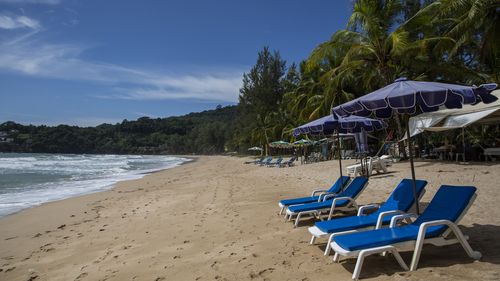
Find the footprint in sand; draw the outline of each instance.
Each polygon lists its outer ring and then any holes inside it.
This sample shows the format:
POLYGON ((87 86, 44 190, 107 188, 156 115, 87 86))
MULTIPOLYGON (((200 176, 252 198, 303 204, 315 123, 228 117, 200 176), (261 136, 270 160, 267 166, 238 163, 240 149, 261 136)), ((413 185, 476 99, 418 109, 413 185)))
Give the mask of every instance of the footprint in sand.
POLYGON ((213 270, 218 270, 218 268, 217 264, 219 264, 219 262, 218 261, 214 261, 211 265, 211 268, 215 269, 213 270))
POLYGON ((82 273, 75 278, 75 280, 79 280, 86 277, 87 275, 88 277, 88 273, 84 272, 82 273))

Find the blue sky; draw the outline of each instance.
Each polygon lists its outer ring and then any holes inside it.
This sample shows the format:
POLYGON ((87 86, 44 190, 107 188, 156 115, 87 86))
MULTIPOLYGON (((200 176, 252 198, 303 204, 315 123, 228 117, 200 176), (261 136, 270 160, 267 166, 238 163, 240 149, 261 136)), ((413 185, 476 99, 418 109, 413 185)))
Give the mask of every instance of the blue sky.
POLYGON ((288 62, 297 62, 306 58, 313 48, 327 39, 337 30, 345 27, 351 6, 350 0, 271 0, 238 1, 234 0, 140 0, 0 0, 0 123, 9 120, 27 124, 68 124, 86 126, 136 119, 141 116, 164 117, 215 108, 217 104, 227 105, 237 103, 243 73, 248 71, 255 62, 257 52, 266 46, 279 51, 288 62))

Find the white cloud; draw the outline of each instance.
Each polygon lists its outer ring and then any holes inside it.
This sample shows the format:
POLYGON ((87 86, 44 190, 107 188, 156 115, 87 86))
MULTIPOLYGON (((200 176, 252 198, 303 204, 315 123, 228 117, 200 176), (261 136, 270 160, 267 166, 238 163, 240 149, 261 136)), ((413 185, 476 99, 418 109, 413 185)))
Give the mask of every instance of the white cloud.
POLYGON ((54 5, 58 4, 62 2, 62 0, 0 0, 0 3, 5 3, 20 4, 24 4, 28 3, 29 4, 43 4, 54 5))
POLYGON ((139 100, 155 100, 178 99, 197 99, 217 101, 237 102, 239 90, 242 81, 241 72, 233 72, 235 73, 215 74, 182 75, 172 76, 163 76, 158 79, 149 81, 150 87, 146 87, 125 89, 121 89, 120 93, 107 97, 109 98, 139 100))
POLYGON ((22 38, 0 44, 0 71, 12 72, 31 76, 57 79, 81 81, 111 85, 112 92, 106 96, 99 96, 100 98, 115 99, 144 100, 189 99, 232 102, 237 102, 243 70, 228 71, 219 69, 205 70, 188 74, 171 72, 167 73, 136 68, 125 67, 113 64, 89 61, 81 59, 81 53, 87 49, 81 46, 65 44, 49 44, 22 38))
POLYGON ((10 30, 12 29, 27 28, 35 30, 37 30, 41 28, 41 26, 38 21, 25 16, 14 16, 0 15, 0 28, 2 29, 6 29, 10 30))

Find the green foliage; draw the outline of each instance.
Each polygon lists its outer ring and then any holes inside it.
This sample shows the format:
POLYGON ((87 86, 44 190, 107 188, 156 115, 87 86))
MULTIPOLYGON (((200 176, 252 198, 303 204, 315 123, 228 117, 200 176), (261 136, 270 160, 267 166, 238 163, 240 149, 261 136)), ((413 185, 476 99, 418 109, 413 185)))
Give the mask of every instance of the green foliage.
POLYGON ((239 114, 237 122, 237 130, 235 134, 235 141, 237 148, 242 151, 251 146, 256 145, 264 145, 274 140, 282 138, 284 130, 290 130, 291 119, 283 104, 283 97, 285 92, 293 90, 300 81, 300 76, 294 63, 286 70, 286 63, 277 51, 271 52, 268 47, 264 47, 258 54, 256 64, 251 69, 249 73, 245 73, 243 77, 243 84, 240 90, 239 114))
POLYGON ((0 151, 7 152, 32 152, 55 153, 102 153, 125 154, 188 154, 192 153, 203 154, 223 153, 227 145, 230 141, 237 112, 235 105, 197 113, 192 113, 184 116, 152 119, 148 117, 142 117, 135 121, 125 120, 115 125, 103 124, 96 127, 83 128, 74 126, 61 125, 54 127, 30 125, 26 126, 12 122, 6 122, 0 125, 0 131, 9 132, 14 141, 10 143, 0 143, 0 151))

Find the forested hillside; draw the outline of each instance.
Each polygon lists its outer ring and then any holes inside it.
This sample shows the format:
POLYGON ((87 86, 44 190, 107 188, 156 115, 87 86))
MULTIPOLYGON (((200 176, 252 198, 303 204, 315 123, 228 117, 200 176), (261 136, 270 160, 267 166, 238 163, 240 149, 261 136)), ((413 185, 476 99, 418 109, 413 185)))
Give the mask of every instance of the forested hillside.
POLYGON ((10 122, 6 122, 0 125, 0 132, 6 133, 11 141, 0 142, 0 151, 7 152, 33 152, 56 153, 96 153, 137 154, 186 154, 190 153, 207 154, 220 153, 224 151, 226 143, 232 138, 231 134, 234 121, 236 117, 236 106, 230 106, 202 112, 189 114, 184 116, 152 119, 144 116, 135 121, 124 121, 116 125, 104 124, 94 127, 82 127, 62 125, 53 127, 43 126, 26 126, 10 122))

